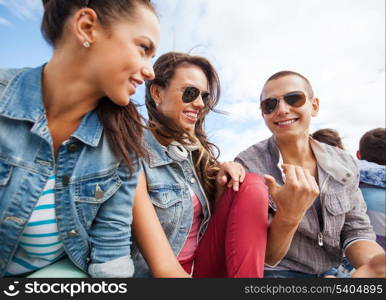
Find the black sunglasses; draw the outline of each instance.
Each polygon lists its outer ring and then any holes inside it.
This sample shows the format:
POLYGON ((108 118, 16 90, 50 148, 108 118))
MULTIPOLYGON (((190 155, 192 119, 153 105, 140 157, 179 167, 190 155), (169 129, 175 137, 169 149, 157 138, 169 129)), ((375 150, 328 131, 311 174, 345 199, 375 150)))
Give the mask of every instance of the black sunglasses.
POLYGON ((199 96, 201 93, 201 97, 204 102, 206 102, 208 101, 210 97, 210 93, 205 91, 201 92, 198 88, 194 87, 186 87, 183 92, 182 97, 183 102, 186 103, 190 103, 196 100, 199 96))
POLYGON ((261 109, 264 114, 270 114, 274 112, 278 107, 279 106, 280 98, 281 98, 289 105, 296 108, 300 107, 304 105, 307 99, 307 97, 304 92, 298 91, 294 91, 296 92, 290 92, 279 98, 268 98, 262 101, 261 100, 260 107, 261 109))

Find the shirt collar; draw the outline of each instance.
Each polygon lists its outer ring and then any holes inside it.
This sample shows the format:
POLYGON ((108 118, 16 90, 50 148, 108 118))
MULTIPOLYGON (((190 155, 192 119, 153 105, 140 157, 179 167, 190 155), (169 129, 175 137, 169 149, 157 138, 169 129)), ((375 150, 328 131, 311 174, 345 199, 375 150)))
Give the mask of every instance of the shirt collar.
POLYGON ((318 164, 325 172, 331 176, 337 181, 344 185, 350 182, 355 176, 360 174, 355 174, 355 169, 351 168, 356 166, 351 155, 336 147, 331 146, 324 143, 321 143, 310 137, 310 144, 318 164))
POLYGON ((172 163, 173 161, 167 154, 167 147, 164 146, 157 141, 150 130, 145 130, 144 133, 145 143, 144 141, 145 146, 148 151, 149 155, 149 163, 150 167, 156 167, 172 163))
POLYGON ((36 123, 45 112, 43 102, 41 80, 42 72, 44 65, 39 67, 27 70, 18 74, 9 82, 0 102, 0 115, 13 119, 30 121, 36 123))
MULTIPOLYGON (((44 117, 46 119, 45 114, 45 110, 43 102, 42 81, 41 79, 44 65, 36 68, 27 69, 23 72, 21 72, 10 81, 0 101, 0 115, 13 119, 28 121, 36 123, 44 117)), ((83 118, 79 126, 72 136, 89 145, 95 147, 98 145, 102 135, 103 127, 95 110, 86 114, 83 118)))
MULTIPOLYGON (((336 148, 319 142, 310 137, 310 145, 313 152, 316 158, 318 166, 324 170, 328 174, 334 178, 334 179, 342 184, 348 183, 348 179, 354 176, 353 171, 346 167, 347 163, 344 158, 347 154, 345 155, 337 153, 342 150, 336 148)), ((285 180, 285 174, 284 174, 281 166, 283 163, 283 159, 279 149, 274 141, 274 137, 271 137, 274 147, 275 153, 277 150, 277 168, 281 171, 283 180, 285 180)))
POLYGON ((95 147, 99 144, 103 131, 103 126, 99 119, 97 112, 94 110, 85 115, 82 120, 81 123, 77 129, 72 135, 74 137, 78 139, 84 143, 90 146, 95 147))

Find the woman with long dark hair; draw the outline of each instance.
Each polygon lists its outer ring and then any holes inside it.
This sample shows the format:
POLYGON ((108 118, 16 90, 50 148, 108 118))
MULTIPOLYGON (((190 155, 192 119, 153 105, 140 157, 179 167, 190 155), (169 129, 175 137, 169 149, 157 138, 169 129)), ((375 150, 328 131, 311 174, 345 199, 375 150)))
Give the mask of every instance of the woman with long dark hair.
POLYGON ((137 191, 138 195, 149 194, 150 201, 143 196, 136 198, 133 210, 133 231, 136 243, 132 253, 135 266, 135 276, 176 277, 261 277, 263 273, 267 228, 267 212, 268 200, 267 191, 263 181, 259 176, 246 173, 241 165, 233 162, 221 163, 217 160, 216 147, 209 142, 204 127, 205 119, 208 113, 214 110, 220 98, 220 82, 216 71, 209 61, 203 57, 174 52, 170 52, 161 56, 154 64, 155 78, 146 82, 146 105, 149 117, 150 130, 145 133, 145 144, 149 152, 149 158, 142 161, 143 173, 140 177, 137 191))
POLYGON ((146 153, 141 145, 142 127, 140 116, 130 98, 135 92, 137 85, 154 78, 151 61, 159 40, 159 22, 150 1, 144 0, 45 0, 42 30, 44 37, 54 48, 53 57, 44 66, 14 70, 0 70, 0 217, 0 276, 23 276, 51 265, 65 256, 80 269, 94 277, 130 277, 133 273, 133 265, 130 255, 130 245, 133 197, 137 182, 139 166, 137 159, 146 153))

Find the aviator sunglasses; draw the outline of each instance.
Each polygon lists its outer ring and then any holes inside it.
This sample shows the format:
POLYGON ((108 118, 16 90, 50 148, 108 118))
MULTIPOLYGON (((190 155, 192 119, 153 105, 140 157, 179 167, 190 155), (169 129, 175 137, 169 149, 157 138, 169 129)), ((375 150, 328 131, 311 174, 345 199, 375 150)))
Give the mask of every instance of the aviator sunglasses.
POLYGON ((264 114, 270 114, 274 112, 278 107, 279 106, 280 98, 281 98, 289 105, 296 108, 300 107, 304 105, 307 99, 307 97, 303 92, 299 91, 295 91, 285 94, 284 96, 276 98, 268 98, 262 101, 261 100, 260 107, 261 109, 264 114))
POLYGON ((182 99, 184 103, 190 103, 196 100, 199 96, 201 94, 202 101, 206 103, 209 99, 210 97, 210 93, 205 91, 201 92, 198 88, 194 87, 187 87, 183 90, 182 99))

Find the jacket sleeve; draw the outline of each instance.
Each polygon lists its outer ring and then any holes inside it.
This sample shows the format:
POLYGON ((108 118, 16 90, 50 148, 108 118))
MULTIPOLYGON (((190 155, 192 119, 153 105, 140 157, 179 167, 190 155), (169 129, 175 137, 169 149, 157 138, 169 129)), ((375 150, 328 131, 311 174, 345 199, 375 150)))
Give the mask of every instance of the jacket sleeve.
POLYGON ((137 162, 135 171, 131 177, 121 170, 120 176, 123 183, 116 193, 101 206, 94 221, 89 233, 90 237, 91 251, 91 263, 89 266, 88 271, 91 277, 118 278, 123 278, 132 277, 134 273, 134 265, 131 256, 131 235, 132 211, 134 195, 137 184, 139 171, 139 166, 137 162))
POLYGON ((367 214, 367 207, 363 197, 362 193, 359 188, 359 173, 357 168, 355 165, 355 171, 357 176, 355 176, 355 182, 348 197, 351 203, 351 208, 346 214, 345 218, 345 222, 341 232, 341 236, 342 246, 344 250, 352 243, 357 240, 375 240, 376 237, 371 224, 369 218, 367 214))

